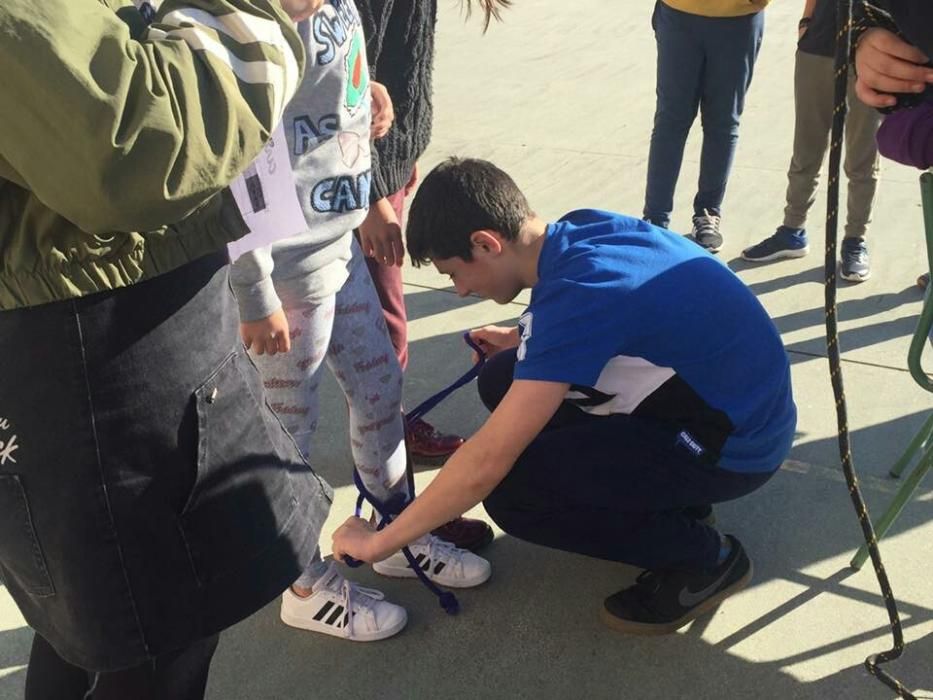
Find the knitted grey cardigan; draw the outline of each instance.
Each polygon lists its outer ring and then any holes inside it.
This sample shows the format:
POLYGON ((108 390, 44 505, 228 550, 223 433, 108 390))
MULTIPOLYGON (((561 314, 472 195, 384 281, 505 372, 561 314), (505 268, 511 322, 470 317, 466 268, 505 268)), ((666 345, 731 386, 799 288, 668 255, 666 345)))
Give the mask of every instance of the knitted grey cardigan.
POLYGON ((428 146, 431 135, 432 111, 432 77, 435 27, 437 12, 437 0, 356 0, 366 38, 371 78, 386 87, 393 102, 395 117, 393 127, 385 137, 375 142, 372 152, 372 175, 371 202, 390 195, 402 189, 408 181, 416 162, 428 146))

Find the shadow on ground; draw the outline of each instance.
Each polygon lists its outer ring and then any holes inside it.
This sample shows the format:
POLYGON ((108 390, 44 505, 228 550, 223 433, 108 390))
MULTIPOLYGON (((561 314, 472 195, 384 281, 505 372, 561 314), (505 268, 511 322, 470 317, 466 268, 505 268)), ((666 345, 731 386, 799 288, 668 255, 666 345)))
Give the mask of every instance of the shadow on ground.
MULTIPOLYGON (((716 507, 721 528, 740 535, 756 564, 756 577, 750 588, 681 634, 660 638, 627 637, 605 628, 597 619, 602 598, 633 581, 636 569, 537 547, 502 536, 485 552, 494 566, 494 578, 480 589, 458 592, 464 610, 458 617, 448 617, 437 607, 436 600, 415 582, 382 579, 367 568, 352 573, 361 584, 377 586, 410 610, 409 628, 397 638, 380 644, 379 649, 289 630, 280 625, 274 604, 238 627, 221 644, 209 698, 294 698, 297 688, 313 689, 314 696, 401 698, 428 697, 466 698, 653 697, 881 698, 890 696, 860 665, 867 654, 890 648, 886 613, 870 567, 855 573, 844 566, 861 535, 838 469, 799 465, 783 470, 753 496, 716 507), (805 682, 796 677, 798 667, 816 663, 841 670, 805 682), (751 661, 763 648, 780 650, 778 657, 751 661), (843 655, 846 662, 821 662, 821 658, 843 655), (849 648, 869 645, 864 653, 849 648)), ((918 581, 904 581, 905 573, 896 567, 889 572, 898 591, 908 639, 933 620, 930 604, 916 604, 918 581)), ((926 634, 892 670, 914 686, 930 685, 926 652, 933 643, 926 634)), ((904 511, 889 537, 896 537, 923 526, 933 518, 933 503, 927 490, 904 511)), ((872 506, 887 502, 894 486, 873 479, 862 485, 872 506)))

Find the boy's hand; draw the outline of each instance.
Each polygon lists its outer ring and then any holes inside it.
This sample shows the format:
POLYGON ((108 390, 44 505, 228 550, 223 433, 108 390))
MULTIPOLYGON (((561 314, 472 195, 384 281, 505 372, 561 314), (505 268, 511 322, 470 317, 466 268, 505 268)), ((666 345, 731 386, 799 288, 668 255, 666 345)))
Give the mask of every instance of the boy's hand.
POLYGON ((387 134, 394 121, 394 108, 389 94, 386 88, 381 84, 372 80, 370 84, 371 96, 371 137, 374 139, 381 139, 387 134))
POLYGON ((361 246, 365 255, 373 258, 381 264, 401 266, 404 260, 405 250, 400 225, 390 202, 385 197, 371 205, 366 217, 358 228, 361 246))
POLYGON ((268 317, 256 321, 240 323, 241 337, 247 349, 258 355, 274 355, 279 352, 286 353, 290 351, 290 339, 288 322, 283 310, 279 309, 268 317))
MULTIPOLYGON (((482 348, 488 358, 501 351, 518 346, 520 341, 519 331, 517 327, 510 328, 492 325, 469 331, 471 340, 482 348)), ((473 351, 473 360, 474 364, 480 360, 477 354, 473 351)))
POLYGON ((343 560, 345 555, 364 562, 378 561, 387 557, 393 552, 379 551, 377 533, 373 525, 360 518, 350 517, 339 527, 334 531, 332 548, 334 560, 343 560))
POLYGON ((299 22, 309 18, 312 15, 324 4, 324 0, 281 0, 281 5, 283 9, 293 21, 299 22))
POLYGON ((930 59, 921 51, 886 29, 874 28, 865 32, 858 42, 855 58, 857 78, 856 93, 860 100, 869 106, 878 108, 894 106, 897 101, 894 93, 922 93, 928 83, 933 83, 933 69, 922 66, 930 59))

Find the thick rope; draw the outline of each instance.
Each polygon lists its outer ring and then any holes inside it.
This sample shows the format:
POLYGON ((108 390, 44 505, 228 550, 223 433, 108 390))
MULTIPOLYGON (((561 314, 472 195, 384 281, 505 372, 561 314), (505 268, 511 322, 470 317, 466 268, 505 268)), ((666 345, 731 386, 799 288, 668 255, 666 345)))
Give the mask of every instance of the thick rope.
POLYGON ((853 0, 837 0, 837 23, 835 74, 835 101, 830 152, 826 229, 825 274, 825 301, 827 348, 831 380, 835 398, 838 428, 838 443, 844 473, 853 505, 859 521, 888 613, 894 645, 890 650, 869 656, 864 662, 867 670, 901 697, 915 700, 915 696, 899 681, 881 668, 880 664, 900 658, 904 650, 903 630, 892 589, 882 561, 874 528, 861 492, 854 466, 849 435, 846 405, 838 339, 836 293, 837 284, 836 261, 838 226, 839 176, 847 102, 853 0))

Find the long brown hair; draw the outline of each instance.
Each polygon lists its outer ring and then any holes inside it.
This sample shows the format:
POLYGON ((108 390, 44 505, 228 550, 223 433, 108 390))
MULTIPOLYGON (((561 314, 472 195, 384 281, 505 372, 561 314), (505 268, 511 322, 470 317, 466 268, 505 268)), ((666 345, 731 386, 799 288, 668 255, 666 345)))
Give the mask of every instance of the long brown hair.
POLYGON ((480 7, 484 14, 483 33, 487 31, 492 19, 501 20, 501 11, 508 8, 512 5, 513 0, 461 0, 461 7, 465 5, 467 20, 471 16, 474 2, 480 7))

